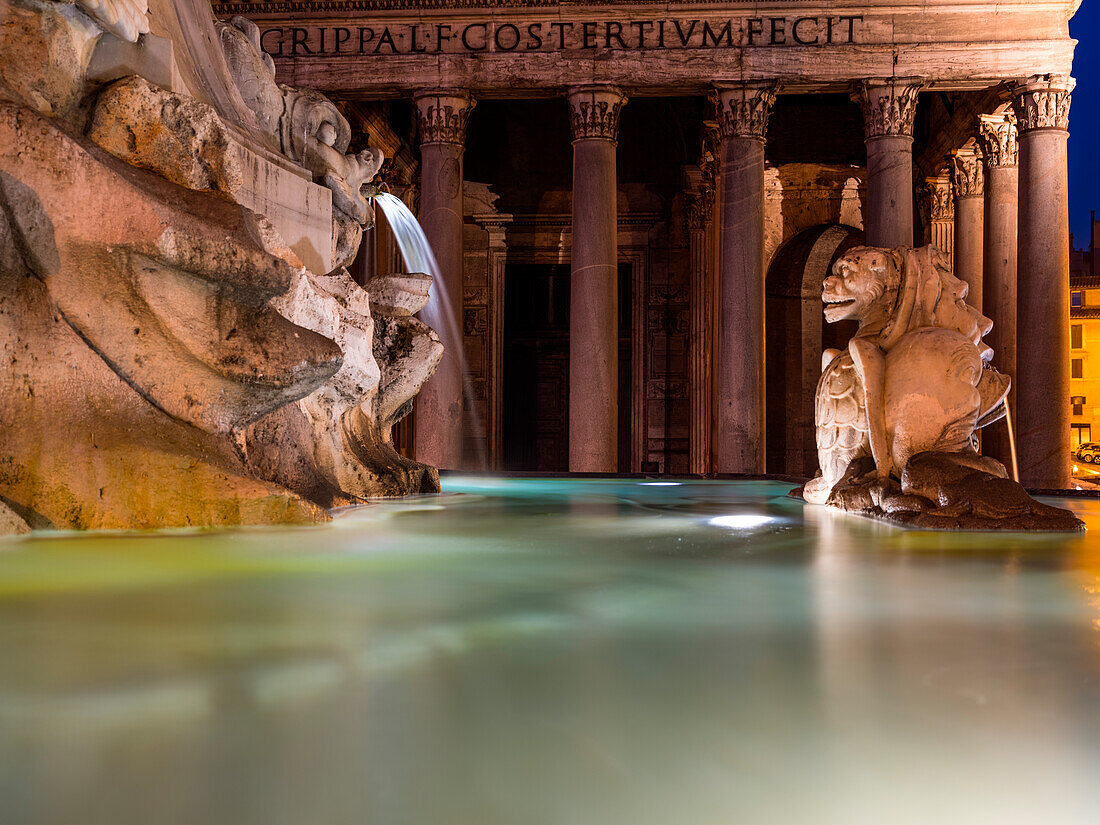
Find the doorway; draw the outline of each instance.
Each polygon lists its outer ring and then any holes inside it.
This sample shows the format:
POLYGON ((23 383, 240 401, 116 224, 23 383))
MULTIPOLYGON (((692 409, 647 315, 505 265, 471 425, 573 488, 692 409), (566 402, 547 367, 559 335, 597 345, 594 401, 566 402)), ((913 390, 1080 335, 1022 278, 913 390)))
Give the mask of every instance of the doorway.
MULTIPOLYGON (((568 472, 570 265, 564 264, 510 263, 504 269, 504 290, 502 404, 502 469, 509 471, 568 472)), ((619 334, 618 439, 618 472, 629 472, 631 437, 632 324, 631 320, 633 264, 621 263, 618 268, 619 294, 618 330, 619 334)))

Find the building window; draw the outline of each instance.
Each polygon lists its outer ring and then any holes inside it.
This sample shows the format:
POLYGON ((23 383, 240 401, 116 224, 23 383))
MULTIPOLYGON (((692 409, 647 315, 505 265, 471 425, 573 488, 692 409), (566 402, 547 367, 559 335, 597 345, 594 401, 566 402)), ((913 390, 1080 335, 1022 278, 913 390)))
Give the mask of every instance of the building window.
POLYGON ((1091 442, 1091 424, 1071 424, 1071 439, 1073 448, 1077 449, 1083 444, 1091 442))
POLYGON ((1075 349, 1079 349, 1083 348, 1083 328, 1081 324, 1071 325, 1071 348, 1075 349))
POLYGON ((1071 377, 1077 379, 1083 378, 1083 359, 1071 359, 1071 377))
POLYGON ((1083 306, 1083 292, 1078 290, 1079 291, 1071 291, 1071 307, 1079 308, 1083 306))
POLYGON ((1084 404, 1086 403, 1086 398, 1083 396, 1071 396, 1072 414, 1075 416, 1082 416, 1084 404))

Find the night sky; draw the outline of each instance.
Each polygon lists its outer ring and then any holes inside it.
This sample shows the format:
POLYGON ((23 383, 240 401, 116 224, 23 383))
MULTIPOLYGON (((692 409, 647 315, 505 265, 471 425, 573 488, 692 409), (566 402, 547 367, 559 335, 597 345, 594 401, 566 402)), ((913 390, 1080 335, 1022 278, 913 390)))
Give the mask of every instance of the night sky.
POLYGON ((1076 48, 1073 73, 1077 80, 1070 111, 1069 168, 1070 196, 1070 226, 1076 248, 1088 248, 1090 210, 1100 211, 1100 0, 1085 0, 1070 24, 1070 34, 1079 41, 1076 48))

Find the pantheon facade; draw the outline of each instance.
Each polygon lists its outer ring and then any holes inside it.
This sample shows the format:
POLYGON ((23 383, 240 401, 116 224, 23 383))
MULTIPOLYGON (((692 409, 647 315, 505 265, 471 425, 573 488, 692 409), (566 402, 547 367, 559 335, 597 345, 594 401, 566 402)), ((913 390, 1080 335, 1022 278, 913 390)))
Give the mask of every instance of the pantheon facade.
MULTIPOLYGON (((360 143, 385 149, 384 184, 415 211, 439 259, 442 280, 431 320, 449 351, 420 397, 403 438, 419 459, 441 466, 553 471, 814 474, 813 399, 822 350, 851 334, 822 322, 820 287, 835 259, 854 245, 905 246, 933 243, 948 253, 972 303, 993 321, 994 364, 1014 378, 1011 402, 1022 482, 1035 487, 1068 487, 1069 403, 1067 144, 1074 45, 1067 26, 1079 3, 1068 0, 816 2, 501 2, 413 0, 215 2, 215 14, 254 19, 282 82, 322 91, 341 103, 360 143)), ((393 236, 382 216, 356 264, 358 279, 401 268, 393 236)), ((995 424, 983 436, 983 450, 1008 461, 1007 429, 995 424)))

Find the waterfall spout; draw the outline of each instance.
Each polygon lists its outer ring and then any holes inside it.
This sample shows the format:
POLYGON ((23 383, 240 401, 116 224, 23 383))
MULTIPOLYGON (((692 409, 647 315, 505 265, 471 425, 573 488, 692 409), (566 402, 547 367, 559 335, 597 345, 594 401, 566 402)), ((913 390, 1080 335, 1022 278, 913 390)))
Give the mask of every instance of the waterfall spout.
POLYGON ((371 196, 385 214, 408 272, 429 274, 433 280, 429 303, 420 313, 422 319, 442 335, 444 346, 452 347, 461 369, 463 392, 463 415, 473 425, 467 432, 472 432, 478 445, 477 469, 488 469, 485 447, 486 434, 475 404, 472 386, 464 354, 462 332, 454 313, 452 304, 434 254, 419 222, 403 201, 390 193, 379 190, 371 196))

